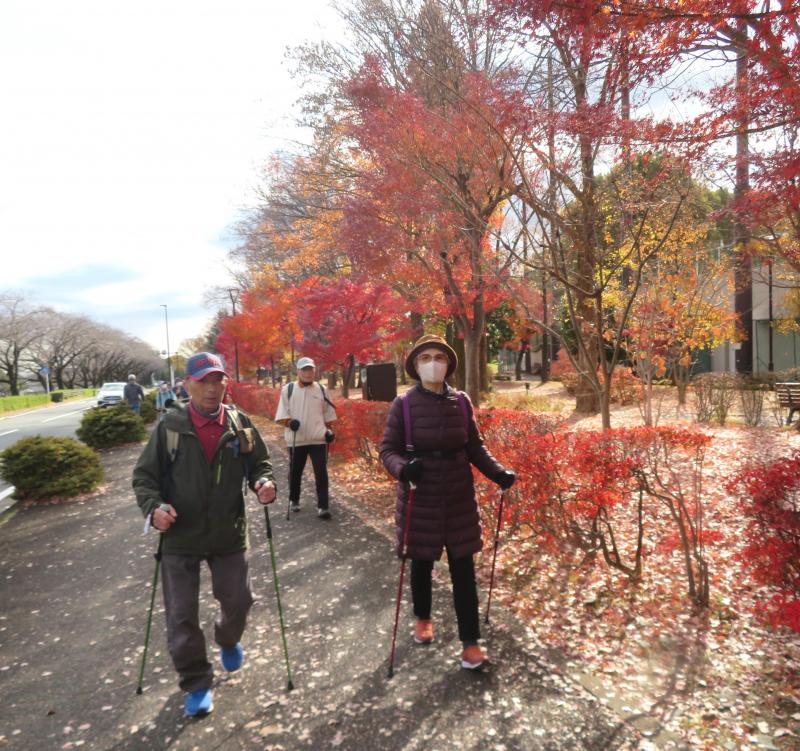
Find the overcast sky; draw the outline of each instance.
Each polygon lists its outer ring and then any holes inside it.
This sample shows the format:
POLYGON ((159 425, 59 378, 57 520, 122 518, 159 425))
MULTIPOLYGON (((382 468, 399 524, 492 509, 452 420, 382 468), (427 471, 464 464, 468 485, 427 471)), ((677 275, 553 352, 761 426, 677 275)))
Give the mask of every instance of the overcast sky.
POLYGON ((144 339, 158 349, 166 347, 163 303, 168 305, 171 350, 183 340, 201 333, 213 313, 201 304, 205 288, 226 283, 225 258, 232 241, 227 231, 241 207, 252 203, 261 168, 270 153, 302 135, 292 129, 292 106, 301 93, 285 62, 286 46, 335 34, 339 21, 326 0, 279 3, 268 0, 138 0, 134 3, 110 0, 1 0, 0 5, 0 233, 0 290, 22 291, 33 303, 84 314, 144 339))

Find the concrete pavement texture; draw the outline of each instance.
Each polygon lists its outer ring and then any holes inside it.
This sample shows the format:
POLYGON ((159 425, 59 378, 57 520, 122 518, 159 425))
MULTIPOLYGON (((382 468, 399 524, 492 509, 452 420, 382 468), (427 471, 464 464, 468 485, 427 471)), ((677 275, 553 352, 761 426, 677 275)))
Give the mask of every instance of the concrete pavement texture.
MULTIPOLYGON (((164 619, 159 589, 142 696, 135 695, 154 566, 155 535, 142 535, 142 522, 129 482, 140 445, 103 452, 108 484, 101 492, 73 504, 18 507, 4 517, 0 529, 0 748, 38 751, 49 749, 191 749, 202 751, 237 749, 348 749, 364 751, 491 749, 502 751, 635 748, 638 734, 576 683, 549 669, 527 642, 522 628, 498 607, 483 635, 493 665, 479 674, 458 669, 460 651, 445 564, 434 586, 435 643, 428 646, 414 646, 410 593, 406 584, 393 679, 386 678, 399 566, 388 535, 361 520, 343 488, 333 493, 331 521, 316 518, 312 478, 305 476, 301 512, 286 519, 285 491, 270 509, 295 691, 288 691, 263 511, 252 494, 248 496, 252 582, 256 599, 243 640, 246 662, 241 672, 225 674, 211 637, 217 609, 204 571, 200 610, 210 653, 216 663, 213 714, 198 720, 183 717, 183 699, 166 649, 164 619)), ((288 473, 283 449, 271 447, 278 478, 288 473)))

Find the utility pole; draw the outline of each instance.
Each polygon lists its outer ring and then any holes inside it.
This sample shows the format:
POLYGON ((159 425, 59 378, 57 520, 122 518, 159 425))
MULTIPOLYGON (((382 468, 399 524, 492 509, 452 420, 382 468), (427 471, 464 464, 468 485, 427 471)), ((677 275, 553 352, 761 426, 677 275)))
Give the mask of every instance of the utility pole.
MULTIPOLYGON (((240 290, 233 288, 229 288, 228 290, 232 305, 233 316, 237 316, 236 307, 236 303, 239 298, 240 290)), ((238 342, 234 337, 235 370, 236 382, 240 381, 239 361, 238 342)))
POLYGON ((168 318, 168 308, 167 304, 160 304, 164 308, 165 318, 166 339, 167 353, 167 359, 169 371, 170 389, 174 384, 174 375, 173 364, 171 358, 169 339, 168 318))

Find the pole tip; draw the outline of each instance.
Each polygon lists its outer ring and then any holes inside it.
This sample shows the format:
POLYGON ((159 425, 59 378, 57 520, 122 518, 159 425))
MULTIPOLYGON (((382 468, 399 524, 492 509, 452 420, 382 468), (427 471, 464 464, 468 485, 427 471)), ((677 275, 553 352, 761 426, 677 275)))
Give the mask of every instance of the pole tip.
POLYGON ((141 695, 143 692, 143 690, 141 686, 139 686, 138 688, 137 686, 136 693, 137 695, 141 695))
POLYGON ((388 673, 388 679, 392 679, 394 674, 393 667, 391 666, 389 666, 388 673))
POLYGON ((294 687, 293 683, 290 679, 287 683, 287 691, 291 691, 295 688, 294 687))

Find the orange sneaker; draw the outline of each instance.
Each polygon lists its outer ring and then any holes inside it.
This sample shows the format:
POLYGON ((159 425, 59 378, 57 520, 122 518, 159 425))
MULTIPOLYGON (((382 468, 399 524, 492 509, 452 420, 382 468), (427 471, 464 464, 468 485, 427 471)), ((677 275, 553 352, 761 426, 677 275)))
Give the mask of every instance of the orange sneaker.
POLYGON ((461 667, 465 669, 474 670, 480 669, 488 660, 478 645, 475 644, 468 646, 463 650, 461 658, 461 667))
POLYGON ((432 620, 427 620, 417 619, 415 627, 414 641, 418 644, 430 644, 434 639, 434 634, 432 620))

